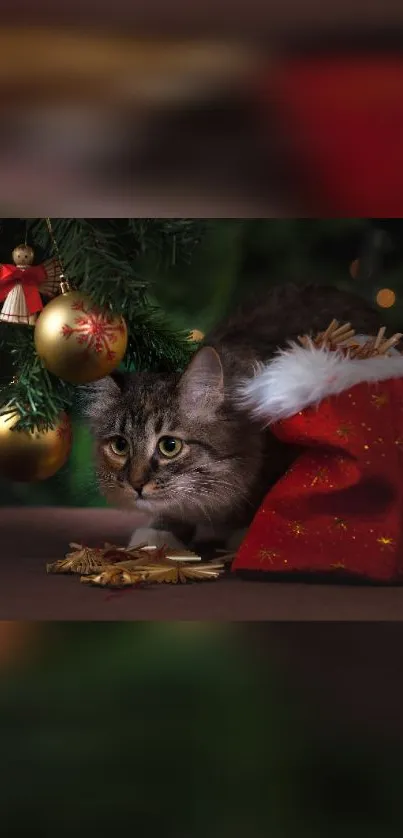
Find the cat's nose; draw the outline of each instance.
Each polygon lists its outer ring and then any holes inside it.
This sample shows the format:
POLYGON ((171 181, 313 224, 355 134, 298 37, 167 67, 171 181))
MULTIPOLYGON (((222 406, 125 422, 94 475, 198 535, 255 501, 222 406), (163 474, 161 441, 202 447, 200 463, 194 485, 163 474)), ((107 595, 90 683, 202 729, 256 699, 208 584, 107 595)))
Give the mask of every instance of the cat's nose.
POLYGON ((133 484, 133 487, 135 491, 137 491, 139 498, 140 496, 141 498, 145 483, 139 483, 137 484, 133 484))

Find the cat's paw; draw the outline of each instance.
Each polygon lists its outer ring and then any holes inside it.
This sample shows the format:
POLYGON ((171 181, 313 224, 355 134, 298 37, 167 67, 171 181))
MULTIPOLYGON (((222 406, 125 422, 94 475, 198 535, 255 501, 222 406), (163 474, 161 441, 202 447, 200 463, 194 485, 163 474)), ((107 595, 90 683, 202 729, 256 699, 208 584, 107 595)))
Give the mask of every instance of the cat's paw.
POLYGON ((159 548, 166 546, 172 549, 177 549, 181 550, 186 549, 186 545, 176 538, 172 532, 164 530, 160 530, 152 528, 138 528, 133 532, 128 546, 131 547, 135 547, 141 544, 145 544, 159 548))

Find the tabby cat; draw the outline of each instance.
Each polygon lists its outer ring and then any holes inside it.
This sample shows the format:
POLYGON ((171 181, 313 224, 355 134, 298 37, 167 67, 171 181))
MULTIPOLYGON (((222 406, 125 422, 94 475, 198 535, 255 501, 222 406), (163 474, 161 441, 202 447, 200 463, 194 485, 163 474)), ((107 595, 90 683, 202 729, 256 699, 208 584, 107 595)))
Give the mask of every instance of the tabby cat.
POLYGON ((135 531, 131 542, 167 543, 171 546, 182 544, 204 552, 230 544, 234 535, 247 528, 269 488, 288 467, 297 452, 280 444, 269 431, 254 421, 235 401, 236 386, 242 377, 252 375, 256 362, 269 360, 277 350, 299 335, 324 330, 333 318, 351 322, 358 333, 374 334, 380 326, 378 314, 361 299, 331 287, 284 285, 269 289, 264 300, 255 301, 242 308, 207 337, 182 375, 150 373, 115 374, 93 385, 86 411, 95 440, 98 479, 101 490, 113 505, 131 507, 150 516, 149 528, 135 531))

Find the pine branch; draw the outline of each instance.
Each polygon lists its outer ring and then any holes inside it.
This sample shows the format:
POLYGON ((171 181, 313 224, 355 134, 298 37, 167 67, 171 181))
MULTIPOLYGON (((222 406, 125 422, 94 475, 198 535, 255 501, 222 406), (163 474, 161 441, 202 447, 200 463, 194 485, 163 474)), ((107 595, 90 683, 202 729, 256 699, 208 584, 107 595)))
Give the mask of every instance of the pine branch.
MULTIPOLYGON (((181 262, 189 262, 193 252, 203 237, 207 224, 191 220, 126 219, 52 219, 51 223, 66 275, 74 287, 91 296, 94 302, 124 316, 128 327, 129 341, 124 366, 138 370, 179 371, 187 364, 193 350, 188 334, 173 331, 162 312, 150 303, 148 297, 156 271, 164 271, 181 262)), ((73 404, 76 391, 74 387, 49 374, 42 366, 35 352, 33 336, 34 329, 7 324, 5 329, 0 329, 0 350, 13 365, 0 390, 0 408, 22 415, 17 427, 27 430, 52 426, 62 410, 68 410, 73 404)), ((26 226, 29 243, 33 245, 39 262, 55 253, 44 219, 18 220, 19 230, 26 226)))
MULTIPOLYGON (((207 222, 197 220, 121 219, 51 219, 55 237, 61 252, 66 270, 74 284, 89 291, 92 281, 96 281, 95 271, 98 270, 98 288, 109 279, 109 290, 115 273, 130 281, 132 289, 150 285, 150 276, 146 270, 148 266, 148 258, 152 258, 153 267, 162 270, 182 262, 189 262, 194 250, 201 241, 207 229, 207 222)), ((47 255, 51 255, 51 243, 44 220, 42 219, 28 223, 28 232, 35 242, 39 243, 47 255)))
POLYGON ((158 308, 149 306, 148 308, 138 308, 130 322, 131 326, 125 364, 126 368, 133 368, 138 371, 151 369, 157 372, 181 371, 193 354, 195 347, 189 339, 189 332, 175 332, 170 328, 164 316, 158 308))
POLYGON ((189 263, 196 247, 204 237, 209 226, 208 221, 188 219, 170 219, 166 220, 152 219, 128 219, 130 230, 139 243, 141 252, 144 253, 150 250, 159 254, 160 266, 170 267, 182 262, 189 263))
POLYGON ((25 326, 7 326, 8 330, 13 334, 7 339, 3 339, 1 350, 10 352, 13 365, 15 380, 11 379, 0 390, 0 409, 12 415, 20 414, 21 418, 15 426, 16 430, 46 429, 52 426, 61 412, 70 408, 72 404, 75 391, 73 387, 48 373, 43 367, 35 351, 33 340, 33 330, 25 326))

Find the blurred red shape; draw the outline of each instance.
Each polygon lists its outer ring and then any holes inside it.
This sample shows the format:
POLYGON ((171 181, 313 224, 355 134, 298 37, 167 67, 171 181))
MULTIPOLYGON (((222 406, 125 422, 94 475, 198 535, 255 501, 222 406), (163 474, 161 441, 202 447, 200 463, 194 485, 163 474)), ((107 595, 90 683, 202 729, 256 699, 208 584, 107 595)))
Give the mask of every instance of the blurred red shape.
POLYGON ((401 215, 403 208, 403 175, 402 158, 403 136, 403 58, 389 56, 354 56, 340 55, 332 57, 299 58, 286 62, 274 72, 272 66, 259 86, 260 105, 267 114, 274 102, 282 138, 305 194, 301 196, 323 213, 339 215, 387 217, 401 215))

